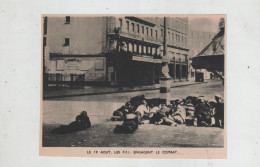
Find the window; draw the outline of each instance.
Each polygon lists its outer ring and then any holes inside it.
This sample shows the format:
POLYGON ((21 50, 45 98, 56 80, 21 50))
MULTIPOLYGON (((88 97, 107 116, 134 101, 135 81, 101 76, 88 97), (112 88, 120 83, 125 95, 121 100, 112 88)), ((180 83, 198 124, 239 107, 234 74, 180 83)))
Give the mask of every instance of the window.
POLYGON ((151 28, 150 31, 151 36, 153 36, 153 30, 151 28))
POLYGON ((128 32, 129 30, 129 21, 126 21, 127 27, 128 32))
POLYGON ((143 51, 141 50, 143 49, 141 44, 140 46, 139 44, 138 49, 138 53, 142 54, 143 51))
POLYGON ((70 24, 70 16, 66 16, 66 20, 65 24, 70 24))
POLYGON ((51 60, 50 63, 50 70, 52 71, 56 71, 56 61, 55 60, 51 60))
POLYGON ((93 60, 87 59, 89 60, 82 60, 80 66, 81 64, 81 68, 79 68, 83 71, 87 71, 94 67, 95 63, 96 62, 92 59, 93 60))
POLYGON ((135 32, 135 25, 136 24, 132 23, 132 32, 135 32))
POLYGON ((137 32, 140 33, 140 29, 138 28, 140 28, 138 23, 137 25, 137 32))
POLYGON ((44 37, 43 40, 43 46, 46 46, 47 42, 46 44, 47 40, 46 42, 46 37, 44 37))
POLYGON ((157 30, 155 30, 155 34, 156 38, 158 38, 158 34, 157 30))
POLYGON ((149 31, 147 26, 146 28, 146 33, 148 37, 149 35, 149 31))
POLYGON ((47 17, 44 17, 44 35, 47 35, 47 17))
POLYGON ((174 41, 174 33, 172 33, 172 44, 174 41))
POLYGON ((183 36, 181 36, 182 41, 182 45, 184 43, 183 38, 183 36))
POLYGON ((57 60, 57 68, 56 66, 57 71, 63 71, 65 66, 65 60, 57 60))
POLYGON ((178 42, 177 33, 175 36, 176 38, 176 42, 178 42))
POLYGON ((128 46, 128 50, 129 52, 133 52, 133 47, 132 43, 129 43, 128 46))
POLYGON ((161 37, 163 37, 163 29, 161 29, 161 37))
POLYGON ((170 32, 168 31, 167 41, 170 41, 170 32))
POLYGON ((104 60, 102 59, 99 59, 95 60, 95 70, 104 70, 104 60))
POLYGON ((133 44, 133 52, 137 53, 137 44, 133 44))
POLYGON ((69 46, 70 44, 70 38, 65 38, 65 42, 64 46, 69 46))
POLYGON ((144 26, 142 26, 142 34, 144 34, 144 26))
POLYGON ((122 19, 119 19, 120 27, 121 29, 122 27, 122 19))

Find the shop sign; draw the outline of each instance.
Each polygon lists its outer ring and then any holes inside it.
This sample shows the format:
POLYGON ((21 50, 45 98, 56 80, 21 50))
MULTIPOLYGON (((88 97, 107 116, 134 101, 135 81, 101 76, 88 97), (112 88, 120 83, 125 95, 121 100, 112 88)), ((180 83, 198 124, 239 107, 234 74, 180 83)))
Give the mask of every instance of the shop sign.
POLYGON ((81 61, 77 59, 68 59, 66 60, 65 61, 65 70, 67 71, 76 70, 80 70, 80 63, 81 61))
POLYGON ((132 59, 132 60, 136 61, 140 61, 154 63, 162 63, 162 60, 160 59, 154 59, 150 57, 146 57, 148 56, 144 57, 143 56, 141 57, 137 56, 133 56, 132 59))

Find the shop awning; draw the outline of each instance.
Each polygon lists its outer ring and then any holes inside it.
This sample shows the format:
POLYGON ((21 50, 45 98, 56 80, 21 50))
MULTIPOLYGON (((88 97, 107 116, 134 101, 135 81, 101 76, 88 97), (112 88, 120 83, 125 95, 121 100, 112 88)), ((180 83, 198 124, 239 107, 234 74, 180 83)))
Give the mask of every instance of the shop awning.
POLYGON ((225 53, 224 46, 224 27, 212 40, 197 56, 192 59, 192 64, 193 68, 198 69, 206 69, 209 71, 217 71, 224 72, 224 57, 225 53))

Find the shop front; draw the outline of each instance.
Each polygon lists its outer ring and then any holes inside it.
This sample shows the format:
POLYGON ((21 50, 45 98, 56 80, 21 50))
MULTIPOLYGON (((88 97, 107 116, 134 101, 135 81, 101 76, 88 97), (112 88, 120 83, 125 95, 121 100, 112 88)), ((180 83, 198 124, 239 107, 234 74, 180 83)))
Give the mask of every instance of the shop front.
POLYGON ((89 83, 91 84, 96 83, 105 83, 106 81, 106 61, 105 57, 99 56, 90 56, 68 55, 63 55, 51 54, 50 56, 50 60, 48 61, 45 79, 47 81, 48 85, 49 86, 53 85, 58 86, 79 85, 83 86, 89 83))
POLYGON ((159 84, 159 80, 161 73, 161 66, 162 60, 160 59, 155 59, 151 56, 148 56, 134 55, 130 53, 126 53, 126 54, 114 56, 109 56, 114 58, 112 62, 111 60, 108 66, 108 80, 110 81, 111 85, 126 86, 135 86, 148 85, 159 84))

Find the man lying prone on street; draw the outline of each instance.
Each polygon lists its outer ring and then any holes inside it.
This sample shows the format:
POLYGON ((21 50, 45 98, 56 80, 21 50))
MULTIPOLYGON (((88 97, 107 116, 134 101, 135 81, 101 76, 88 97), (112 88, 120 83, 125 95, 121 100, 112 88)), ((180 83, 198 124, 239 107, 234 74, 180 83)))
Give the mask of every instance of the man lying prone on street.
POLYGON ((74 121, 68 125, 62 125, 61 127, 54 129, 53 129, 52 133, 64 134, 78 131, 86 129, 91 127, 91 123, 86 111, 82 111, 80 114, 80 115, 77 116, 75 121, 74 121))
POLYGON ((133 113, 134 113, 134 108, 130 101, 129 101, 124 104, 126 105, 124 105, 115 111, 114 111, 113 115, 112 120, 117 121, 117 120, 120 121, 124 119, 126 115, 126 114, 133 113))

